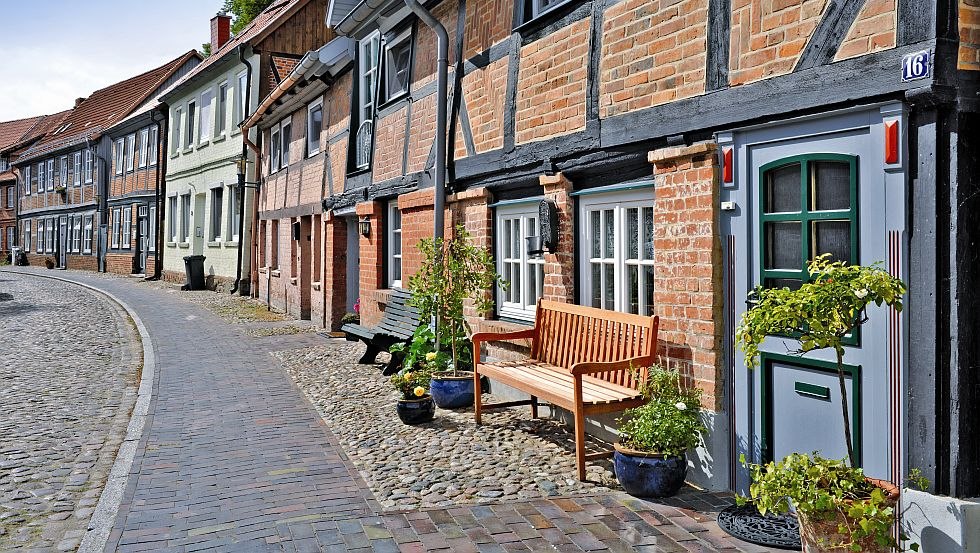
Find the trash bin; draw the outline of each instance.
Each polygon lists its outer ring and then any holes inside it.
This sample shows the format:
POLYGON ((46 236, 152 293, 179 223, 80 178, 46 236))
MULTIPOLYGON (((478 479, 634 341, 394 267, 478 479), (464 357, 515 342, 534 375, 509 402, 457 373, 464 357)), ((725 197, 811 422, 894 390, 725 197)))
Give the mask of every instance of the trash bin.
POLYGON ((12 265, 16 265, 18 260, 20 248, 16 246, 12 246, 9 254, 8 255, 7 262, 12 265))
POLYGON ((185 265, 186 284, 181 288, 187 290, 201 290, 205 289, 204 261, 207 256, 201 255, 193 255, 183 257, 185 265))

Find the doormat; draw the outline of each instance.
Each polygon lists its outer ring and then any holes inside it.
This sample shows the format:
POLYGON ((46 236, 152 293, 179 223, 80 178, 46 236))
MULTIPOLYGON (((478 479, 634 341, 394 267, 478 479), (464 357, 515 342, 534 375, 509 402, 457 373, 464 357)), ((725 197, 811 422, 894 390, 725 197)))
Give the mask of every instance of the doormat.
POLYGON ((799 526, 797 518, 791 515, 761 515, 752 503, 741 506, 733 505, 720 512, 717 520, 719 527, 734 537, 753 544, 781 549, 801 551, 802 547, 799 532, 799 526))

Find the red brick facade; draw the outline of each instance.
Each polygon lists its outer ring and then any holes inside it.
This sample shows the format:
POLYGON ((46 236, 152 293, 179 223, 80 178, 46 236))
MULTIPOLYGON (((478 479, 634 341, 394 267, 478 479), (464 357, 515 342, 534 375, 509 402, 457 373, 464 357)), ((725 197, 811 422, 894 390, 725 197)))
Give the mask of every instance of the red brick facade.
POLYGON ((959 0, 959 31, 960 41, 958 61, 958 68, 962 70, 980 71, 980 0, 959 0))
POLYGON ((733 85, 742 84, 789 73, 793 70, 810 36, 819 22, 827 4, 827 0, 777 0, 773 1, 759 0, 732 0, 730 69, 729 78, 733 85))

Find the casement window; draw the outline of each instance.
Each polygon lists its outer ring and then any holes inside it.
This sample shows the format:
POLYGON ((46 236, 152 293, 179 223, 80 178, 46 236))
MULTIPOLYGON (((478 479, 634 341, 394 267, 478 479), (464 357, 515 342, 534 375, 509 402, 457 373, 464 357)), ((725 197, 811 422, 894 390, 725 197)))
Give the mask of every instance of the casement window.
POLYGON ((111 226, 111 247, 117 250, 120 246, 121 214, 121 211, 118 207, 111 211, 111 217, 112 221, 111 226))
POLYGON ((139 150, 139 167, 143 168, 147 166, 149 145, 149 128, 140 129, 139 150))
POLYGON ((13 246, 15 234, 15 227, 9 226, 6 229, 6 250, 10 251, 13 246))
POLYGON ((200 143, 206 143, 210 138, 212 130, 212 116, 213 98, 214 92, 210 88, 202 93, 200 103, 199 132, 198 132, 200 143))
POLYGON ((147 222, 147 228, 148 230, 146 239, 147 241, 147 250, 153 252, 156 248, 156 241, 158 221, 157 220, 157 209, 156 205, 149 206, 149 214, 147 222))
POLYGON ((238 123, 244 122, 248 111, 248 106, 246 105, 248 84, 248 76, 246 72, 243 72, 238 75, 237 80, 238 112, 239 118, 238 123))
POLYGON ((770 163, 760 168, 761 184, 760 234, 762 258, 762 278, 763 286, 797 288, 810 278, 806 268, 807 262, 824 253, 829 253, 832 260, 854 264, 858 262, 857 239, 857 159, 852 156, 831 154, 794 156, 770 163))
POLYGON ((357 169, 366 168, 370 163, 373 138, 373 122, 375 106, 378 75, 380 33, 376 32, 370 36, 360 41, 358 45, 358 92, 356 116, 358 127, 355 136, 355 165, 357 169))
POLYGON ((93 183, 93 164, 94 166, 93 152, 90 150, 85 150, 85 183, 93 183))
POLYGON ((23 184, 25 196, 31 195, 32 190, 32 186, 31 166, 25 166, 23 170, 22 179, 23 177, 23 184))
POLYGON ((384 101, 389 101, 407 93, 409 89, 412 54, 411 28, 410 27, 385 44, 384 68, 384 80, 383 93, 384 101))
POLYGON ((9 161, 7 156, 0 156, 0 173, 8 171, 10 167, 9 165, 9 161))
POLYGON ((51 219, 47 219, 45 227, 45 253, 52 253, 54 249, 55 224, 56 220, 53 218, 49 218, 51 219))
POLYGON ((159 135, 159 130, 157 126, 152 126, 149 130, 149 139, 147 148, 148 154, 148 166, 156 166, 158 157, 159 140, 158 133, 159 135))
POLYGON ((229 196, 231 202, 228 219, 228 230, 227 235, 231 237, 231 242, 238 242, 239 238, 239 220, 240 208, 239 189, 237 185, 229 185, 229 196))
POLYGON ((273 270, 278 269, 279 263, 279 220, 275 219, 271 221, 271 232, 270 236, 271 240, 270 245, 270 261, 269 268, 273 270))
POLYGON ((92 253, 93 228, 93 216, 88 215, 83 218, 83 253, 92 253))
POLYGON ((575 0, 524 0, 522 4, 522 22, 527 22, 537 18, 547 13, 560 6, 570 3, 575 0))
POLYGON ((188 242, 190 235, 190 228, 191 196, 189 193, 181 196, 180 228, 180 242, 188 242))
POLYGON ((114 167, 114 173, 117 175, 122 175, 124 171, 125 143, 125 138, 118 138, 115 143, 113 159, 114 167))
POLYGON ((288 116, 270 129, 270 174, 289 166, 289 148, 292 137, 291 130, 291 116, 288 116))
POLYGON ((136 139, 135 134, 131 134, 126 137, 125 160, 125 165, 126 171, 132 172, 135 168, 134 166, 136 143, 136 139))
POLYGON ((215 112, 214 137, 224 136, 227 127, 228 87, 227 81, 220 84, 218 88, 215 112))
POLYGON ((80 254, 82 245, 82 217, 78 216, 73 217, 72 232, 72 251, 80 254))
POLYGON ((210 237, 211 241, 217 242, 222 240, 222 228, 224 221, 222 216, 224 200, 223 187, 219 187, 211 189, 211 220, 210 237))
POLYGON ((307 109, 307 133, 306 138, 307 156, 312 156, 320 152, 320 144, 322 131, 323 113, 322 100, 318 100, 310 104, 307 109))
POLYGON ((270 129, 270 160, 269 173, 271 174, 279 170, 281 159, 281 142, 278 123, 270 129))
POLYGON ((37 219, 36 222, 36 248, 35 246, 36 253, 42 253, 43 251, 45 238, 46 234, 46 230, 45 221, 42 219, 37 219))
POLYGON ((30 252, 31 248, 31 242, 32 220, 25 220, 23 230, 23 245, 24 251, 30 252))
POLYGON ((185 139, 183 145, 185 149, 193 148, 195 135, 195 128, 197 112, 197 108, 195 100, 187 103, 187 119, 185 139))
POLYGON ((54 177, 55 173, 54 168, 54 159, 49 159, 46 164, 47 170, 46 179, 45 177, 46 190, 50 191, 54 189, 54 177))
POLYGON ((45 188, 45 166, 43 162, 37 163, 37 192, 44 192, 45 188))
POLYGON ((15 188, 14 186, 10 186, 6 188, 6 206, 9 210, 14 207, 15 188))
POLYGON ((172 122, 171 123, 172 133, 170 139, 171 155, 176 155, 180 148, 181 130, 181 123, 182 119, 181 114, 181 110, 179 107, 174 109, 172 122))
POLYGON ((645 315, 654 314, 654 249, 653 238, 654 192, 651 187, 629 192, 600 194, 582 196, 580 204, 580 242, 579 247, 582 289, 581 303, 600 308, 645 315))
POLYGON ((58 185, 63 187, 67 187, 69 183, 68 180, 68 156, 66 155, 60 157, 59 162, 59 180, 58 185))
POLYGON ((390 201, 388 205, 387 230, 387 258, 388 272, 387 272, 389 288, 401 287, 402 283, 402 233, 401 214, 396 201, 390 201))
POLYGON ((178 218, 178 198, 175 196, 170 196, 168 200, 167 218, 168 224, 168 240, 171 242, 177 242, 179 237, 178 234, 178 226, 177 222, 178 218))
POLYGON ((497 271, 509 285, 507 289, 499 291, 498 312, 503 317, 533 321, 537 300, 542 296, 544 284, 544 258, 540 255, 532 257, 528 252, 526 238, 533 236, 540 236, 540 226, 537 206, 537 201, 496 207, 496 243, 497 271))
POLYGON ((122 220, 121 224, 122 228, 121 233, 120 247, 123 249, 130 249, 132 241, 132 207, 125 207, 122 212, 122 220))
POLYGON ((74 186, 80 187, 82 178, 81 171, 82 168, 81 163, 81 152, 75 152, 73 155, 73 165, 72 178, 74 186))
POLYGON ((283 120, 280 124, 281 151, 281 163, 280 168, 287 168, 290 162, 290 154, 289 149, 292 138, 291 129, 291 116, 283 120))

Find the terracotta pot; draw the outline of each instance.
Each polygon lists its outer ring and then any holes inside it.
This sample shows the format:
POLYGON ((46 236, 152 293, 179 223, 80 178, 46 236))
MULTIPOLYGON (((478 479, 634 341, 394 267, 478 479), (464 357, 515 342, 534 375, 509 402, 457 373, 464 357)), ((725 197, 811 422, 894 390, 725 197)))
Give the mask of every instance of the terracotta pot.
MULTIPOLYGON (((843 513, 837 512, 827 513, 830 518, 814 517, 798 512, 801 539, 804 553, 839 553, 847 550, 831 546, 851 540, 848 536, 838 532, 838 527, 842 522, 852 526, 857 524, 852 518, 843 513)), ((895 508, 900 495, 900 489, 892 483, 882 480, 866 478, 868 482, 883 490, 886 495, 885 505, 895 508)), ((868 537, 858 542, 862 552, 871 553, 890 553, 893 549, 888 546, 882 546, 876 543, 873 537, 868 537)))

